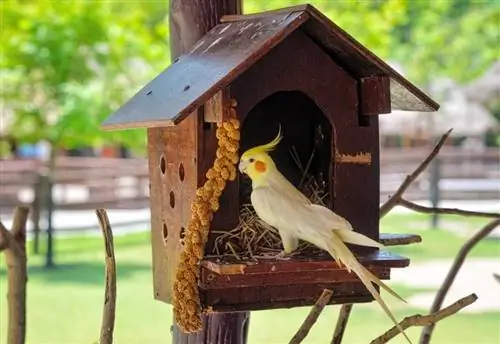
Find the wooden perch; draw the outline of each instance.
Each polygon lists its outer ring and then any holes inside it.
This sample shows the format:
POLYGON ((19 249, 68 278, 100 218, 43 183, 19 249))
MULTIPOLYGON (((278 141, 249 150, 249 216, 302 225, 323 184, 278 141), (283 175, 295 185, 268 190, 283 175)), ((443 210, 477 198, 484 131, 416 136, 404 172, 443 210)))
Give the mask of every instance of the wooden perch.
POLYGON ((116 266, 114 252, 112 229, 106 212, 104 209, 97 209, 96 213, 103 235, 105 247, 105 296, 103 313, 100 336, 100 344, 113 344, 113 335, 115 319, 116 297, 116 266))
MULTIPOLYGON (((456 313, 462 309, 468 306, 477 300, 477 296, 475 294, 471 294, 466 297, 462 298, 451 305, 441 310, 435 312, 428 315, 423 316, 418 314, 408 317, 404 319, 399 323, 404 330, 412 326, 426 326, 431 324, 435 324, 439 321, 456 313)), ((397 336, 400 332, 398 328, 394 326, 386 332, 372 341, 371 340, 371 344, 379 344, 386 343, 393 338, 397 336)))
POLYGON ((408 209, 418 212, 428 214, 443 214, 452 215, 471 216, 491 218, 500 218, 500 213, 486 212, 481 212, 465 210, 454 208, 444 208, 428 207, 419 205, 413 202, 407 200, 403 198, 401 198, 398 203, 400 205, 408 209))
POLYGON ((26 242, 26 224, 29 212, 29 208, 25 207, 16 207, 10 233, 0 221, 0 251, 4 251, 7 270, 7 279, 8 283, 7 292, 8 315, 7 336, 7 344, 24 344, 26 332, 26 293, 27 271, 26 242))
POLYGON ((333 294, 332 290, 325 289, 315 304, 299 329, 289 343, 292 344, 298 344, 302 342, 305 338, 323 310, 330 300, 333 294))
MULTIPOLYGON (((440 309, 445 298, 468 254, 474 247, 478 243, 490 233, 498 226, 500 225, 500 218, 499 218, 492 221, 485 226, 466 242, 459 251, 443 283, 438 292, 431 308, 431 313, 436 312, 440 309)), ((425 327, 420 338, 420 344, 427 344, 430 342, 431 336, 435 326, 435 323, 431 323, 425 327)))
POLYGON ((341 308, 335 329, 331 344, 340 344, 342 341, 345 330, 353 305, 354 304, 345 304, 341 306, 341 308))
POLYGON ((387 202, 383 204, 380 210, 380 218, 384 217, 391 210, 400 203, 403 194, 411 184, 428 166, 432 161, 438 154, 444 144, 452 132, 452 128, 443 135, 434 148, 431 152, 413 172, 409 175, 408 175, 395 193, 387 202))

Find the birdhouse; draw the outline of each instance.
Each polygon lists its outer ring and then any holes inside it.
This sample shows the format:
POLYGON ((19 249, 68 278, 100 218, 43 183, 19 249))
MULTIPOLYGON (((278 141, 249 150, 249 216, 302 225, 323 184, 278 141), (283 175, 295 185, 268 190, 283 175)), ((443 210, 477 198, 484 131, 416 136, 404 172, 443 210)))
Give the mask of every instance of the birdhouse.
MULTIPOLYGON (((280 128, 284 138, 271 155, 280 171, 297 187, 312 196, 349 221, 355 230, 379 241, 379 136, 378 117, 393 110, 436 111, 439 105, 312 6, 304 5, 259 14, 227 16, 195 44, 105 121, 102 127, 113 130, 147 128, 154 285, 155 298, 169 303, 174 302, 173 292, 180 261, 187 265, 187 243, 197 199, 203 199, 200 191, 215 172, 214 161, 229 152, 240 154, 251 147, 272 141, 280 128), (224 135, 232 142, 234 151, 222 145, 224 135)), ((340 267, 325 253, 309 247, 286 259, 275 258, 266 252, 277 252, 272 239, 277 233, 254 229, 260 224, 256 218, 241 229, 242 217, 248 216, 251 186, 246 177, 225 166, 227 176, 219 178, 223 190, 212 204, 208 233, 190 240, 203 245, 203 253, 195 253, 190 264, 196 264, 198 272, 185 278, 196 284, 201 309, 205 311, 243 311, 312 305, 325 287, 334 291, 331 303, 370 302, 372 297, 355 275, 340 267)), ((406 267, 409 259, 375 249, 352 247, 362 264, 382 279, 389 279, 391 269, 406 267)), ((237 163, 232 155, 225 162, 237 163)))

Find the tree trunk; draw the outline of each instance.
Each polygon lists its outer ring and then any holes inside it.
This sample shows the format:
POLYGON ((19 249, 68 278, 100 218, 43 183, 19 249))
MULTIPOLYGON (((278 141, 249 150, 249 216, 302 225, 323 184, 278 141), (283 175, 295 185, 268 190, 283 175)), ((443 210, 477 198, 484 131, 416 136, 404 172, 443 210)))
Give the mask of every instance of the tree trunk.
MULTIPOLYGON (((169 22, 170 28, 170 47, 172 60, 189 50, 191 46, 217 24, 222 16, 228 14, 242 14, 242 0, 170 0, 169 22)), ((203 329, 197 334, 184 334, 174 323, 173 330, 173 344, 245 344, 247 340, 250 312, 240 312, 238 313, 225 313, 208 315, 203 317, 203 329)))

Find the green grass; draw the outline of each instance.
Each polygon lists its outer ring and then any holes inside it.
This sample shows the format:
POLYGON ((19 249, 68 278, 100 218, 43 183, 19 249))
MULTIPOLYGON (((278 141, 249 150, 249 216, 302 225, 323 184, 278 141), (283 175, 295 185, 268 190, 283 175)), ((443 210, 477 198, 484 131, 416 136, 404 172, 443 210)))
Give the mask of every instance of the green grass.
MULTIPOLYGON (((381 220, 381 232, 390 233, 408 233, 419 234, 422 238, 422 242, 418 244, 390 248, 391 251, 411 258, 412 262, 422 262, 431 259, 450 259, 454 258, 463 243, 486 224, 491 220, 487 219, 454 216, 442 216, 440 221, 441 225, 436 229, 430 229, 430 216, 415 214, 396 214, 387 216, 381 220), (457 235, 450 231, 450 228, 456 230, 457 235)), ((500 239, 496 238, 488 237, 476 245, 470 253, 469 257, 479 258, 500 257, 500 239)))
MULTIPOLYGON (((44 270, 42 257, 29 256, 28 311, 28 323, 27 344, 89 344, 98 340, 103 300, 104 270, 103 243, 99 237, 59 239, 56 244, 58 267, 52 270, 44 270)), ((115 237, 115 250, 117 258, 118 280, 118 294, 115 334, 116 344, 170 343, 171 307, 153 299, 152 289, 151 254, 148 232, 115 237)), ((419 261, 452 257, 464 239, 445 231, 420 230, 416 223, 426 224, 424 217, 391 215, 384 219, 382 230, 386 232, 409 232, 422 234, 424 243, 393 250, 419 261)), ((440 323, 436 329, 433 342, 438 344, 459 343, 476 343, 489 344, 497 343, 500 336, 498 324, 500 312, 476 314, 458 314, 440 323)), ((253 312, 250 322, 249 343, 287 343, 306 316, 310 308, 296 308, 281 310, 253 312)), ((345 335, 345 343, 367 343, 391 326, 391 322, 375 303, 359 305, 355 307, 345 335)), ((329 343, 337 313, 337 307, 327 307, 303 343, 329 343)), ((488 241, 477 246, 472 253, 477 257, 498 257, 498 241, 488 241)), ((398 318, 425 311, 410 308, 385 294, 385 298, 398 318)), ((1 298, 0 307, 0 343, 4 343, 6 321, 5 298, 1 298)), ((392 284, 404 298, 410 296, 419 290, 392 284)), ((0 294, 5 295, 6 282, 5 271, 0 269, 0 294)), ((412 339, 417 340, 421 329, 411 329, 408 333, 412 339)), ((482 224, 471 221, 470 226, 479 228, 482 224)), ((405 343, 399 338, 390 343, 405 343)), ((1 267, 4 263, 2 256, 1 267)))

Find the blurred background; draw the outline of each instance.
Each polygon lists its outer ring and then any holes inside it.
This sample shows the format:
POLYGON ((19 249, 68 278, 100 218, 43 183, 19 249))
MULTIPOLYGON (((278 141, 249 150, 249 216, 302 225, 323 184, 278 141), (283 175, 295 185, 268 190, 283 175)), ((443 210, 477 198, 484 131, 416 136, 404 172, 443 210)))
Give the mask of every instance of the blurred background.
MULTIPOLYGON (((115 234, 118 260, 118 302, 116 336, 120 343, 164 342, 170 338, 171 311, 169 306, 153 300, 149 235, 148 171, 145 156, 146 137, 143 129, 104 133, 99 126, 102 121, 169 65, 168 1, 5 1, 0 2, 1 37, 0 132, 0 220, 10 227, 14 206, 24 203, 32 206, 29 230, 30 273, 28 319, 28 343, 88 343, 98 338, 103 278, 102 244, 94 209, 102 207, 108 210, 115 234), (78 313, 78 321, 66 314, 73 311, 78 313)), ((402 112, 380 116, 381 136, 381 202, 385 201, 428 153, 439 137, 451 127, 454 131, 438 158, 407 192, 405 197, 420 204, 487 211, 500 211, 500 7, 499 1, 451 0, 428 0, 319 1, 309 0, 311 4, 427 93, 442 106, 436 114, 402 112)), ((398 208, 382 222, 382 232, 420 233, 425 241, 418 247, 394 249, 411 257, 415 269, 412 275, 406 269, 391 283, 413 302, 408 305, 392 305, 401 317, 414 310, 424 313, 460 244, 487 220, 482 219, 418 215, 398 208)), ((500 336, 498 322, 500 311, 500 285, 491 278, 491 273, 500 273, 500 233, 498 229, 472 252, 476 260, 465 267, 455 296, 461 297, 467 288, 480 288, 486 297, 471 308, 472 315, 458 315, 438 326, 435 343, 497 343, 500 336), (470 337, 458 329, 472 322, 476 333, 484 333, 484 338, 470 337)), ((298 327, 308 309, 295 309, 286 311, 256 312, 251 321, 250 338, 251 343, 286 343, 291 335, 289 328, 298 327), (267 322, 274 313, 273 326, 267 322)), ((357 326, 379 312, 373 305, 360 305, 346 334, 346 343, 364 343, 391 326, 388 321, 370 325, 365 332, 354 331, 357 326)), ((305 3, 293 0, 243 0, 245 14, 305 3)), ((305 343, 328 342, 334 309, 329 317, 324 315, 305 343)), ((0 266, 0 292, 5 288, 5 270, 0 266)), ((4 307, 0 308, 0 326, 5 326, 4 307)))

